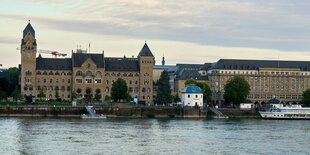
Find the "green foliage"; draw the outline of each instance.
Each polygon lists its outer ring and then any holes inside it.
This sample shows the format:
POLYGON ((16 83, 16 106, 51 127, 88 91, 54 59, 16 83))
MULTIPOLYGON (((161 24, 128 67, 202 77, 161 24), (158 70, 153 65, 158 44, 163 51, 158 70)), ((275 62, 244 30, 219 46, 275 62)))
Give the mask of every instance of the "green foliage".
POLYGON ((20 100, 22 97, 19 91, 18 86, 16 86, 14 91, 12 92, 12 96, 15 101, 18 100, 20 100))
POLYGON ((171 113, 167 115, 170 117, 168 118, 174 118, 175 116, 175 115, 171 113))
POLYGON ((11 96, 11 94, 14 90, 17 85, 18 87, 19 77, 19 69, 16 67, 12 67, 6 70, 3 71, 5 72, 9 72, 10 76, 9 82, 10 86, 10 90, 7 92, 9 96, 10 94, 11 96))
POLYGON ((175 104, 176 103, 181 102, 181 100, 178 94, 176 94, 173 99, 174 99, 175 104))
POLYGON ((184 84, 186 85, 184 86, 188 86, 192 84, 196 85, 197 83, 198 82, 194 79, 189 79, 187 80, 186 80, 184 84))
POLYGON ((130 96, 128 92, 128 88, 125 80, 124 80, 120 78, 119 78, 113 83, 111 91, 111 97, 115 103, 116 102, 122 100, 130 101, 128 100, 130 100, 130 96))
POLYGON ((75 91, 73 90, 71 93, 71 101, 75 100, 77 97, 77 95, 75 91))
POLYGON ((169 76, 167 71, 165 69, 161 74, 160 78, 158 82, 158 89, 157 93, 155 102, 156 101, 159 104, 164 104, 171 103, 172 101, 171 91, 170 89, 169 76))
POLYGON ((212 93, 210 88, 208 84, 204 82, 198 82, 194 79, 189 79, 185 81, 185 85, 187 86, 193 84, 199 87, 200 87, 201 91, 202 89, 203 95, 203 100, 206 104, 206 102, 211 102, 212 97, 212 93))
POLYGON ((104 100, 106 101, 110 101, 111 100, 110 96, 106 95, 104 100))
POLYGON ((101 97, 100 93, 97 93, 96 91, 95 97, 94 97, 96 101, 100 101, 101 97))
POLYGON ((55 97, 57 102, 61 102, 61 97, 60 99, 59 92, 57 90, 55 93, 55 97))
POLYGON ((41 101, 42 99, 42 98, 46 96, 43 90, 43 88, 42 88, 39 93, 38 96, 40 99, 41 101))
POLYGON ((155 114, 152 113, 148 113, 147 116, 149 118, 155 118, 155 114))
POLYGON ((304 91, 302 97, 303 95, 303 98, 301 102, 302 105, 303 103, 303 106, 309 107, 310 105, 310 89, 308 89, 304 91))
POLYGON ((10 86, 10 85, 9 81, 5 78, 0 78, 0 99, 3 99, 7 97, 11 91, 10 86))
POLYGON ((226 102, 233 102, 234 106, 236 103, 237 105, 249 95, 250 90, 250 86, 247 81, 246 81, 244 77, 236 76, 235 77, 227 82, 224 88, 225 90, 224 97, 226 102))

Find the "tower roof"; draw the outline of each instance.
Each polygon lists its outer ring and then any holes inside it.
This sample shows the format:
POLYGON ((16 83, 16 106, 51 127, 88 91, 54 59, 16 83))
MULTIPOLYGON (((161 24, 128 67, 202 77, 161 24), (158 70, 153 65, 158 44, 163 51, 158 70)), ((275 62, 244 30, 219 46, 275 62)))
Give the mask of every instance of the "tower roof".
POLYGON ((33 36, 34 38, 35 36, 35 31, 30 23, 30 21, 24 30, 23 33, 23 39, 29 31, 30 31, 30 32, 33 36))
POLYGON ((153 57, 153 55, 149 48, 147 44, 145 43, 138 56, 149 56, 153 57))
POLYGON ((199 87, 192 84, 192 85, 185 87, 182 91, 182 93, 202 93, 201 89, 199 87))

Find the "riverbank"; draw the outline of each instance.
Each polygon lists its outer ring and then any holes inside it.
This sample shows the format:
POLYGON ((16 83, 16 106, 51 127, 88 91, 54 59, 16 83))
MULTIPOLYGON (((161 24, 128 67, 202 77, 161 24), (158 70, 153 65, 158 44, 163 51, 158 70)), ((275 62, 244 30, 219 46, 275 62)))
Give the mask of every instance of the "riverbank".
MULTIPOLYGON (((207 109, 191 108, 169 107, 121 107, 123 108, 115 107, 98 107, 94 106, 94 110, 95 110, 97 114, 104 114, 110 118, 213 118, 213 113, 207 109)), ((81 114, 87 114, 87 111, 84 106, 37 106, 34 105, 30 106, 0 106, 0 116, 5 117, 80 117, 81 114)), ((259 113, 255 111, 235 109, 219 109, 222 113, 226 115, 230 118, 260 118, 259 113)))

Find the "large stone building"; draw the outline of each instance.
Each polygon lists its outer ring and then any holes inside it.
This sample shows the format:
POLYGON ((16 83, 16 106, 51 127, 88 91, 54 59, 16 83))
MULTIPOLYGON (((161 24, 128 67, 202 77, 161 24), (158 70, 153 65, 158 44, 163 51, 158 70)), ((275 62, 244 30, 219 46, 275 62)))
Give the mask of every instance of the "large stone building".
POLYGON ((181 91, 185 88, 184 82, 188 79, 197 79, 195 80, 208 83, 212 92, 212 103, 219 103, 224 101, 223 97, 225 84, 235 76, 241 76, 245 78, 250 85, 251 90, 247 99, 257 104, 263 104, 274 98, 278 99, 282 103, 296 103, 300 102, 302 98, 302 94, 305 90, 310 88, 310 61, 293 61, 259 60, 245 60, 221 59, 215 63, 195 64, 177 64, 175 69, 171 69, 170 76, 170 80, 173 81, 174 87, 172 88, 173 92, 181 95, 181 91))
POLYGON ((147 44, 145 43, 137 58, 125 58, 127 57, 117 58, 105 57, 104 53, 86 53, 80 52, 72 53, 72 58, 43 58, 40 54, 37 58, 37 44, 35 36, 35 31, 29 22, 23 32, 23 37, 21 41, 21 92, 23 96, 33 96, 35 99, 42 88, 46 95, 45 99, 55 99, 55 94, 57 90, 62 100, 70 100, 72 91, 76 92, 78 100, 82 100, 90 96, 94 97, 95 93, 101 95, 103 100, 106 96, 110 96, 112 85, 119 77, 126 81, 131 97, 136 98, 141 102, 147 104, 153 104, 153 69, 154 57, 147 44))

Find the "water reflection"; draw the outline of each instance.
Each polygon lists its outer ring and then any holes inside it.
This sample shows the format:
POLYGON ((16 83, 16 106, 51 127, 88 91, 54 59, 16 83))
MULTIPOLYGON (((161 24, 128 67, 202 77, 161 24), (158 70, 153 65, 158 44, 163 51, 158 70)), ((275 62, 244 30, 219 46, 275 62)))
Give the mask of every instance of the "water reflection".
POLYGON ((205 120, 167 119, 117 119, 95 120, 67 119, 43 118, 0 118, 0 137, 0 154, 282 154, 309 154, 309 145, 310 137, 309 135, 310 125, 309 121, 300 121, 237 119, 222 120, 214 119, 205 120))

